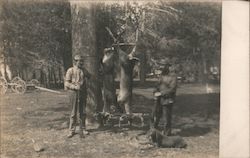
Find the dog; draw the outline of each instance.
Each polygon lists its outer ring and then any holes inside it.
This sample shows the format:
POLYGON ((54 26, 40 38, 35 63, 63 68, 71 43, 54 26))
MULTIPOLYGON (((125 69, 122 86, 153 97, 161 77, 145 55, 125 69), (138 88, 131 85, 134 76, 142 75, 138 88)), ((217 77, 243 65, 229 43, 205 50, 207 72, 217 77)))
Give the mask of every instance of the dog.
POLYGON ((186 148, 187 146, 187 144, 182 137, 178 136, 167 136, 165 135, 160 131, 154 128, 151 128, 149 131, 149 135, 151 140, 154 145, 158 147, 169 148, 186 148))

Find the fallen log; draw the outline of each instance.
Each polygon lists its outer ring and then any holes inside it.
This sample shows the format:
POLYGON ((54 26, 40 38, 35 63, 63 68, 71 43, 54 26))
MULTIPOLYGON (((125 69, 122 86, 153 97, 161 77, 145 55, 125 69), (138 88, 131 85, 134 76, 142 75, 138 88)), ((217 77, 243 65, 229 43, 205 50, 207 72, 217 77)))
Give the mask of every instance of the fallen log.
POLYGON ((61 94, 61 92, 53 90, 47 88, 36 86, 35 87, 35 88, 45 91, 54 93, 61 94))

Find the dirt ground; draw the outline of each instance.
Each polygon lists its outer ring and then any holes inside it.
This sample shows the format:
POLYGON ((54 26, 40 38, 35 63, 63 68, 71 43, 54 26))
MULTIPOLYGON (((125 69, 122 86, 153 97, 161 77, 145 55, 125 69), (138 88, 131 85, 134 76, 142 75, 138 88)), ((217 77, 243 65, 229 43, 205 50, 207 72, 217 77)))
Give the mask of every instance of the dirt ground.
MULTIPOLYGON (((1 117, 1 158, 12 158, 16 157, 21 158, 42 157, 75 158, 79 157, 94 158, 134 158, 138 157, 153 158, 167 157, 182 158, 203 158, 218 157, 219 149, 219 85, 212 86, 214 92, 210 94, 205 94, 205 87, 197 84, 184 84, 179 86, 178 90, 177 99, 174 109, 173 123, 174 133, 183 137, 187 144, 186 149, 166 148, 156 148, 149 144, 145 144, 146 138, 145 134, 148 129, 148 119, 146 118, 144 127, 140 127, 135 125, 131 127, 126 125, 119 127, 115 123, 114 127, 109 127, 101 131, 88 126, 90 133, 86 138, 80 139, 77 135, 70 139, 66 138, 69 119, 70 108, 67 93, 63 91, 59 94, 52 93, 36 90, 31 90, 22 95, 16 94, 10 92, 0 97, 1 117), (37 152, 34 150, 34 146, 43 148, 43 151, 37 152)), ((150 87, 137 86, 134 90, 133 109, 134 112, 142 112, 146 113, 150 112, 153 104, 152 91, 150 87)))

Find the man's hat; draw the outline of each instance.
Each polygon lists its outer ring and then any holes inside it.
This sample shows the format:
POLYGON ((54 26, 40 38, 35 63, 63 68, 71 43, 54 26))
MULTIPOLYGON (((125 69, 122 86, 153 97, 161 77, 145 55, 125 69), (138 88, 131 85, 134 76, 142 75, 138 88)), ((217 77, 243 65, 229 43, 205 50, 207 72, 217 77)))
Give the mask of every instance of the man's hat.
POLYGON ((160 64, 165 66, 166 65, 170 66, 171 64, 170 60, 168 58, 165 58, 161 59, 157 62, 160 64))
POLYGON ((83 57, 80 55, 75 55, 74 58, 74 60, 83 60, 83 57))

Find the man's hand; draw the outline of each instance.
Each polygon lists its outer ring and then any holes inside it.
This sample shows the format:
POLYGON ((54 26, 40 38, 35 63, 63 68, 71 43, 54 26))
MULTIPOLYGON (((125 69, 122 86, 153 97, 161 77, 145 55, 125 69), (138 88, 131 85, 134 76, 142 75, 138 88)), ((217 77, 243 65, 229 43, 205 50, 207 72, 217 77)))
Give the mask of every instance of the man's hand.
POLYGON ((74 89, 76 90, 80 90, 80 85, 78 84, 76 85, 75 85, 74 89))
POLYGON ((80 85, 78 84, 74 85, 72 85, 71 84, 70 89, 75 90, 80 90, 80 85))
POLYGON ((162 95, 161 92, 155 92, 154 95, 156 97, 158 97, 162 95))

